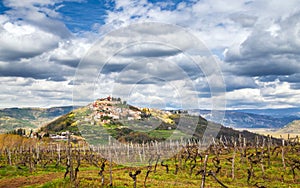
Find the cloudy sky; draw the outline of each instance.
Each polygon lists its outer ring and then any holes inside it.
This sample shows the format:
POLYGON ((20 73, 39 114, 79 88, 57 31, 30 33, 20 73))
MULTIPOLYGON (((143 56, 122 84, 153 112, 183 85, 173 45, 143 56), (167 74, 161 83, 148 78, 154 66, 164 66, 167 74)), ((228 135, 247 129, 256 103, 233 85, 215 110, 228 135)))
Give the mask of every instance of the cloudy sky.
POLYGON ((0 4, 0 80, 2 88, 0 94, 0 108, 33 106, 46 107, 51 106, 72 105, 74 100, 76 104, 84 104, 96 98, 110 94, 122 97, 134 104, 173 108, 180 107, 194 107, 189 104, 201 104, 198 108, 210 108, 215 101, 223 104, 226 96, 226 105, 228 109, 259 108, 277 108, 300 107, 300 13, 299 0, 280 1, 276 0, 249 0, 245 1, 219 0, 171 0, 167 1, 151 0, 9 0, 2 0, 0 4))

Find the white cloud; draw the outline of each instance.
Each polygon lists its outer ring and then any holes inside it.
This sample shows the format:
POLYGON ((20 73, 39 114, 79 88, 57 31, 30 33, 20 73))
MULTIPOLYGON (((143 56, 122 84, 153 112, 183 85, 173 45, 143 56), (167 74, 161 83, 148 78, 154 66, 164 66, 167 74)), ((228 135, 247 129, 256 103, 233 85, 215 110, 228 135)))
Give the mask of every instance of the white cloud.
POLYGON ((59 82, 43 80, 36 80, 31 78, 9 77, 1 77, 2 88, 6 88, 0 92, 0 97, 1 103, 0 108, 11 107, 24 107, 33 106, 42 107, 57 106, 70 105, 71 95, 72 88, 69 86, 67 81, 63 82, 59 82))
MULTIPOLYGON (((136 87, 141 89, 135 94, 144 97, 151 96, 158 96, 174 106, 171 107, 186 105, 185 108, 197 108, 198 95, 203 95, 203 93, 193 86, 196 79, 204 73, 209 76, 208 80, 212 89, 218 93, 215 88, 219 89, 223 86, 220 72, 215 59, 211 55, 205 46, 193 36, 181 28, 173 25, 154 23, 146 23, 144 24, 137 24, 113 32, 106 36, 91 48, 79 66, 75 79, 75 83, 78 82, 82 85, 75 85, 75 90, 76 100, 81 101, 80 97, 84 97, 88 101, 111 94, 123 98, 131 95, 131 89, 136 87), (172 102, 174 94, 176 90, 181 92, 181 100, 184 104, 172 102), (177 89, 171 89, 168 85, 176 86, 177 89), (89 87, 94 89, 88 91, 85 89, 89 87), (81 95, 82 90, 86 95, 81 95), (92 91, 96 91, 96 97, 94 92, 92 91)), ((133 99, 128 99, 129 102, 138 103, 133 99)), ((139 105, 142 105, 145 101, 141 99, 139 105)), ((201 104, 207 104, 207 102, 202 101, 201 104)))
POLYGON ((244 88, 246 89, 242 89, 230 91, 226 93, 226 97, 227 105, 229 108, 253 108, 257 107, 256 108, 264 107, 264 98, 262 97, 259 89, 254 89, 244 88))
POLYGON ((23 1, 15 0, 8 0, 3 3, 12 8, 0 16, 0 78, 7 90, 1 92, 0 98, 4 100, 3 106, 12 105, 17 101, 21 105, 30 105, 28 101, 37 101, 36 105, 48 99, 49 104, 69 103, 72 89, 71 80, 75 83, 77 95, 75 99, 83 104, 91 99, 97 98, 99 93, 104 95, 109 94, 113 90, 121 95, 128 93, 128 88, 137 89, 130 97, 131 101, 137 104, 141 101, 154 101, 153 104, 161 105, 161 101, 174 101, 171 106, 181 105, 180 101, 197 101, 206 108, 210 108, 213 103, 207 81, 213 82, 218 89, 223 80, 214 77, 223 73, 216 71, 216 66, 210 66, 209 61, 216 61, 221 65, 226 82, 228 106, 232 108, 264 107, 286 107, 299 105, 299 97, 297 76, 300 70, 299 64, 300 32, 299 11, 298 0, 282 1, 249 1, 209 0, 189 2, 182 2, 176 5, 171 1, 152 3, 134 0, 129 1, 117 0, 116 5, 112 11, 107 11, 106 25, 94 26, 99 28, 99 33, 86 32, 76 33, 71 33, 62 21, 61 16, 53 5, 62 0, 27 0, 23 1), (177 32, 167 27, 152 27, 150 23, 140 27, 132 27, 130 31, 118 32, 112 30, 135 23, 141 23, 146 21, 160 22, 179 25, 203 41, 206 45, 200 44, 193 38, 182 38, 185 32, 177 32), (110 31, 113 31, 110 37, 104 39, 104 46, 89 49, 98 37, 110 31), (133 65, 143 58, 154 61, 146 66, 138 73, 133 65), (218 57, 207 57, 207 53, 203 54, 193 54, 193 48, 198 47, 206 51, 206 46, 218 57), (145 79, 143 83, 136 84, 136 82, 147 75, 168 80, 168 84, 152 78, 145 79), (175 63, 185 73, 184 75, 170 64, 159 64, 154 62, 158 61, 175 63), (78 62, 85 55, 87 55, 80 66, 75 79, 73 78, 78 62), (194 58, 202 62, 200 68, 192 64, 189 58, 194 58), (181 77, 187 77, 194 82, 197 91, 181 77), (105 62, 111 58, 103 74, 98 74, 105 62), (180 51, 190 52, 190 57, 180 51), (150 42, 161 40, 160 44, 150 42), (134 45, 128 48, 128 44, 134 45), (173 85, 180 89, 174 89, 173 85), (196 98, 189 100, 191 96, 196 98), (131 43, 138 41, 142 43, 131 43))
POLYGON ((48 53, 50 62, 51 61, 53 61, 59 64, 65 65, 76 68, 81 59, 87 52, 92 45, 90 41, 84 38, 72 38, 65 40, 61 41, 58 43, 58 47, 48 53))
POLYGON ((290 83, 286 82, 281 82, 277 80, 270 82, 262 82, 256 79, 257 88, 249 89, 250 88, 241 89, 230 91, 226 93, 226 97, 227 103, 230 109, 241 108, 285 108, 296 107, 300 105, 299 99, 300 99, 300 90, 291 89, 290 83))
POLYGON ((18 8, 31 7, 35 5, 50 5, 55 3, 55 1, 49 0, 25 0, 21 1, 17 0, 4 0, 4 3, 7 7, 18 8))
POLYGON ((48 33, 44 31, 30 25, 20 24, 22 23, 17 23, 5 22, 0 29, 0 60, 16 60, 22 58, 30 58, 43 53, 47 51, 56 47, 58 42, 60 38, 52 33, 48 33))
POLYGON ((298 12, 297 14, 291 15, 283 19, 270 22, 264 22, 256 25, 252 32, 244 42, 233 46, 226 51, 225 56, 225 60, 231 63, 227 66, 231 67, 233 74, 253 76, 282 75, 291 75, 297 73, 299 73, 300 69, 299 61, 300 57, 299 51, 300 45, 300 24, 299 20, 300 16, 298 12))

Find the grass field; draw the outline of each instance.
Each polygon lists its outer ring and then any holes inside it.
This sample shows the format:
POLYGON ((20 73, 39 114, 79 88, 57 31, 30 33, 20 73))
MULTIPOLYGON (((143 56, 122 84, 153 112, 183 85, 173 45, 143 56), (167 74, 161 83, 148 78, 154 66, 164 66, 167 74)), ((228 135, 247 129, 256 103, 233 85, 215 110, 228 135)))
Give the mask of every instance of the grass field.
MULTIPOLYGON (((30 173, 28 169, 18 169, 15 167, 1 167, 1 172, 0 187, 73 187, 75 183, 80 187, 100 187, 101 183, 101 179, 98 174, 99 169, 95 167, 90 167, 88 166, 80 168, 77 180, 73 183, 70 183, 69 178, 63 179, 64 169, 57 169, 53 166, 45 169, 38 169, 36 172, 30 173), (7 171, 4 174, 3 171, 7 171)), ((254 184, 263 185, 267 187, 300 187, 300 181, 293 182, 292 174, 288 171, 283 173, 279 160, 278 163, 273 163, 271 168, 266 169, 264 178, 262 175, 259 167, 255 168, 256 174, 255 181, 247 183, 247 165, 239 165, 236 170, 236 176, 233 181, 231 177, 231 164, 225 162, 222 164, 223 168, 218 176, 221 181, 229 187, 255 187, 254 184), (284 174, 284 181, 280 176, 284 174)), ((200 187, 201 181, 201 175, 189 174, 189 168, 179 170, 176 176, 174 173, 175 169, 171 166, 168 174, 162 166, 158 166, 157 171, 150 173, 145 187, 192 187, 200 187)), ((137 169, 133 168, 118 166, 114 166, 112 173, 113 181, 113 187, 132 187, 133 183, 132 179, 129 177, 128 173, 137 169)), ((143 184, 146 173, 146 168, 140 168, 142 172, 137 178, 137 187, 143 187, 143 184)), ((206 180, 206 187, 222 187, 209 175, 206 180)), ((104 171, 105 177, 105 184, 109 185, 109 170, 104 171)), ((207 167, 212 169, 212 164, 207 167)))
MULTIPOLYGON (((104 182, 103 187, 110 187, 110 172, 112 176, 112 187, 133 187, 133 179, 129 176, 129 172, 135 172, 141 169, 141 173, 137 176, 136 187, 144 187, 144 182, 147 172, 149 172, 145 187, 176 187, 180 188, 185 187, 193 188, 200 187, 204 173, 206 178, 205 187, 222 187, 212 175, 212 174, 222 183, 227 187, 280 187, 293 188, 300 187, 300 159, 299 161, 300 148, 300 144, 294 144, 283 147, 275 145, 271 146, 268 151, 267 143, 255 147, 249 142, 245 148, 238 144, 235 150, 230 143, 227 148, 218 143, 206 151, 198 150, 197 146, 192 146, 184 148, 176 155, 172 158, 163 162, 163 166, 159 161, 155 172, 155 157, 152 161, 150 166, 134 167, 118 165, 114 163, 104 162, 99 153, 91 151, 74 150, 72 154, 73 164, 73 170, 78 167, 77 177, 74 181, 70 181, 70 174, 64 176, 68 162, 67 150, 61 150, 59 154, 61 158, 59 164, 57 159, 58 155, 57 148, 52 147, 54 143, 39 143, 40 149, 38 154, 35 148, 37 144, 28 139, 15 137, 10 140, 11 145, 0 143, 0 187, 101 187, 101 177, 99 173, 102 164, 106 164, 103 171, 104 182), (29 150, 24 149, 21 156, 20 153, 22 146, 32 148, 29 150), (208 161, 205 169, 204 156, 208 154, 208 161), (11 140, 18 140, 23 145, 17 145, 11 140), (285 161, 283 165, 282 154, 282 149, 285 161), (166 163, 168 166, 168 174, 166 171, 166 163), (270 165, 268 161, 270 156, 270 165), (251 175, 249 178, 249 171, 251 175)), ((65 147, 62 142, 61 149, 65 147)))

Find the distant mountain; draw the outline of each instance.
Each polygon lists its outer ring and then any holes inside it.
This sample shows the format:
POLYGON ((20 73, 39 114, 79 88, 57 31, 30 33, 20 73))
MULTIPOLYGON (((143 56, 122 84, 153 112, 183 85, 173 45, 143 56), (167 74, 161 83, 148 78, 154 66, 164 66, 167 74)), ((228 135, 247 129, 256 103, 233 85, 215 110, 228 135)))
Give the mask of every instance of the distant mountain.
POLYGON ((42 108, 10 108, 0 109, 0 133, 3 133, 14 130, 18 128, 33 129, 38 128, 55 118, 67 113, 74 109, 73 108, 72 106, 66 106, 62 107, 42 108))
POLYGON ((300 119, 300 108, 280 108, 276 109, 247 109, 235 110, 235 112, 240 112, 256 114, 260 115, 264 115, 271 116, 275 118, 295 117, 299 117, 300 119))
MULTIPOLYGON (((243 112, 239 110, 237 111, 225 111, 225 115, 222 123, 212 117, 211 111, 207 110, 191 110, 191 113, 197 114, 197 113, 202 116, 208 120, 213 121, 219 123, 221 123, 226 126, 236 128, 280 128, 291 122, 295 120, 300 119, 300 117, 296 116, 283 116, 281 117, 274 115, 275 117, 271 115, 265 115, 243 112)), ((273 112, 275 113, 280 112, 275 110, 273 112)), ((222 113, 220 112, 215 112, 220 114, 222 113)), ((269 113, 270 114, 272 110, 270 110, 269 113)))

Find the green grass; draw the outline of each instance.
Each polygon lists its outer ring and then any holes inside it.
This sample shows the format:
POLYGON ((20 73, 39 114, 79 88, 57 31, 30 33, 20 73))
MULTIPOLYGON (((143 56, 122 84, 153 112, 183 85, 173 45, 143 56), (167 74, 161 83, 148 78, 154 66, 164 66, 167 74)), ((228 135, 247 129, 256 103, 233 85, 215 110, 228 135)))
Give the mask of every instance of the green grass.
POLYGON ((30 173, 28 167, 20 167, 23 169, 20 169, 16 166, 1 166, 0 171, 0 179, 16 177, 21 176, 28 176, 32 173, 30 173))
POLYGON ((186 137, 187 136, 183 133, 179 131, 175 130, 153 130, 148 133, 150 137, 158 138, 167 139, 171 137, 173 139, 178 139, 186 137))
POLYGON ((72 187, 72 183, 71 185, 70 180, 69 178, 63 179, 65 178, 57 178, 59 179, 54 179, 53 181, 45 183, 45 184, 40 185, 26 186, 26 188, 60 188, 64 187, 64 188, 68 187, 72 187))
MULTIPOLYGON (((296 180, 294 181, 288 162, 286 170, 283 169, 280 152, 278 156, 272 155, 271 160, 271 164, 269 167, 265 158, 263 162, 265 173, 263 177, 260 163, 254 165, 254 175, 248 184, 247 179, 247 170, 251 164, 246 159, 243 161, 238 150, 235 159, 235 179, 231 178, 231 165, 232 149, 228 154, 224 150, 219 156, 221 160, 221 168, 220 173, 216 174, 217 178, 230 188, 241 187, 255 187, 256 182, 259 186, 295 188, 300 187, 300 171, 296 169, 296 180)), ((63 177, 65 170, 65 159, 59 167, 55 167, 55 161, 43 168, 39 164, 33 172, 30 172, 29 167, 21 166, 22 169, 17 168, 17 166, 10 166, 6 164, 6 158, 2 157, 0 161, 0 185, 2 180, 13 180, 22 177, 26 177, 30 178, 47 176, 49 174, 54 174, 59 175, 46 182, 27 186, 28 187, 47 187, 51 188, 58 187, 74 187, 76 183, 80 187, 100 187, 101 179, 98 173, 100 169, 89 163, 85 160, 81 161, 77 179, 75 183, 70 183, 69 176, 65 179, 63 177)), ((147 187, 151 188, 160 187, 186 187, 193 188, 200 187, 201 181, 201 175, 196 175, 196 172, 203 168, 203 162, 198 156, 196 163, 196 167, 190 175, 190 168, 192 163, 190 160, 186 161, 182 160, 181 165, 177 159, 176 164, 180 166, 178 173, 175 175, 175 163, 174 158, 165 161, 164 163, 169 165, 169 173, 166 173, 166 169, 158 163, 157 171, 153 173, 154 164, 147 180, 147 187)), ((121 165, 113 164, 112 170, 113 180, 113 187, 132 187, 133 181, 129 176, 129 172, 133 172, 139 169, 143 172, 137 176, 137 187, 143 187, 144 178, 146 177, 147 166, 137 167, 128 167, 121 165)), ((210 175, 206 179, 206 187, 221 187, 210 175)), ((286 146, 286 159, 292 158, 299 160, 299 151, 290 152, 286 146)), ((207 170, 216 171, 212 160, 216 155, 210 154, 208 159, 207 170)), ((104 173, 106 188, 109 183, 109 164, 107 161, 104 173)), ((161 130, 154 133, 162 136, 165 132, 161 130)), ((255 153, 255 149, 249 149, 248 154, 255 153)), ((75 160, 74 165, 77 164, 75 160)))
MULTIPOLYGON (((289 187, 294 188, 299 187, 299 181, 294 183, 290 173, 284 173, 285 177, 284 183, 278 177, 281 168, 280 164, 273 165, 265 171, 266 178, 260 178, 261 171, 259 166, 255 166, 254 170, 256 175, 255 179, 247 183, 247 175, 245 171, 248 167, 247 162, 243 163, 237 163, 236 170, 236 177, 233 181, 231 178, 231 164, 224 161, 221 163, 222 167, 220 172, 217 176, 222 182, 230 187, 254 187, 254 183, 258 182, 259 185, 263 185, 269 187, 289 187)), ((147 181, 147 187, 199 187, 201 183, 201 175, 196 176, 195 172, 200 169, 201 163, 198 159, 198 165, 191 176, 189 173, 189 162, 179 170, 177 175, 174 174, 175 169, 173 160, 170 160, 165 163, 169 164, 169 173, 167 174, 164 167, 158 165, 156 173, 151 172, 147 181)), ((98 173, 99 169, 95 167, 86 165, 87 166, 80 169, 76 183, 81 187, 99 187, 101 183, 98 173)), ((132 187, 133 182, 128 174, 131 170, 133 172, 138 168, 130 168, 119 165, 114 165, 113 170, 113 187, 132 187)), ((47 188, 64 187, 74 187, 74 185, 70 183, 69 178, 64 179, 62 178, 56 178, 49 182, 39 185, 26 186, 29 187, 43 187, 47 188)), ((28 172, 28 168, 24 173, 17 172, 18 170, 13 167, 5 168, 11 173, 4 173, 4 170, 0 171, 2 177, 8 178, 9 175, 12 179, 12 175, 24 176, 33 175, 28 172)), ((146 171, 146 167, 141 167, 142 173, 137 178, 137 187, 142 187, 146 171)), ((214 179, 210 176, 206 178, 206 187, 220 187, 214 179)), ((105 184, 109 185, 109 176, 108 165, 104 171, 105 179, 105 184)), ((214 169, 211 161, 212 155, 209 159, 209 163, 207 169, 214 169)), ((53 168, 49 168, 42 172, 34 174, 48 173, 53 168)), ((236 161, 240 161, 238 157, 236 161)))
POLYGON ((9 178, 13 178, 17 177, 35 175, 39 175, 46 174, 52 172, 63 172, 65 171, 65 167, 61 166, 56 167, 55 164, 50 164, 52 165, 49 165, 44 168, 40 166, 37 166, 37 168, 33 169, 31 173, 30 170, 27 166, 20 166, 22 165, 15 166, 11 166, 7 165, 3 166, 0 167, 0 179, 9 178))

